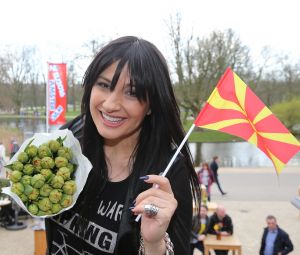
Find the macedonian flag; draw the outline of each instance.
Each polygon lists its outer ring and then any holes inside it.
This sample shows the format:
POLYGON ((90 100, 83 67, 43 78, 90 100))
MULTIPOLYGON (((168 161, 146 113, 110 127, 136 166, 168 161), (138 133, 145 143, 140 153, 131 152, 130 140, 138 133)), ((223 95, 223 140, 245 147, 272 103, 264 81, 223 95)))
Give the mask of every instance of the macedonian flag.
POLYGON ((193 124, 197 126, 204 128, 216 130, 234 135, 242 138, 258 147, 261 150, 272 160, 278 174, 279 174, 285 165, 300 149, 300 143, 251 90, 229 67, 220 80, 193 124))

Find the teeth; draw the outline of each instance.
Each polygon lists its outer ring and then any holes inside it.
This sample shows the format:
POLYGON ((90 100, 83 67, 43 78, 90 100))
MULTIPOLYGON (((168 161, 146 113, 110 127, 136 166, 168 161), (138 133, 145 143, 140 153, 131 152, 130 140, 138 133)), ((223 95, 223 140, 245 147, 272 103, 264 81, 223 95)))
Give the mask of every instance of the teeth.
POLYGON ((102 112, 102 114, 103 118, 111 122, 119 122, 123 120, 123 118, 119 118, 110 116, 102 112))

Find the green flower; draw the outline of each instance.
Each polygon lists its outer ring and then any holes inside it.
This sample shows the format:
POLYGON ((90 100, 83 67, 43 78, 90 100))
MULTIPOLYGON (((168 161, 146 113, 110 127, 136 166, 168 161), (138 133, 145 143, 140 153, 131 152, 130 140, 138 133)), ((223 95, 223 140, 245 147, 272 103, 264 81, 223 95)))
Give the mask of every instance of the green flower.
POLYGON ((58 176, 62 176, 64 180, 64 181, 69 180, 70 180, 70 174, 71 176, 70 171, 67 167, 62 167, 60 168, 59 169, 56 174, 58 176))
POLYGON ((9 179, 13 182, 15 183, 20 181, 22 177, 22 172, 15 170, 14 172, 13 170, 9 176, 9 179))
POLYGON ((35 204, 30 204, 27 208, 30 213, 34 215, 37 215, 39 210, 37 205, 35 204))
POLYGON ((68 159, 64 157, 59 157, 61 156, 55 158, 55 164, 57 168, 66 167, 68 164, 68 159))
POLYGON ((32 201, 34 201, 38 199, 39 195, 39 190, 37 188, 33 188, 32 192, 28 195, 28 198, 32 201))
POLYGON ((20 161, 22 163, 26 163, 29 159, 29 157, 27 153, 25 152, 20 152, 18 156, 18 161, 20 161))
POLYGON ((34 170, 34 166, 31 164, 26 164, 23 169, 23 172, 27 175, 32 175, 34 170))
POLYGON ((47 169, 52 169, 55 165, 54 160, 50 157, 45 157, 41 159, 41 164, 42 168, 47 169))
POLYGON ((28 175, 24 175, 23 177, 22 175, 21 182, 23 185, 29 185, 31 183, 31 179, 32 177, 28 175))
POLYGON ((48 197, 52 190, 53 190, 51 186, 48 184, 44 184, 40 189, 39 191, 41 196, 46 197, 48 197))
POLYGON ((61 206, 64 208, 68 207, 72 204, 73 200, 73 199, 71 195, 64 194, 63 193, 62 198, 60 202, 61 206))
POLYGON ((36 156, 38 151, 38 149, 35 145, 32 145, 28 146, 25 150, 25 151, 30 158, 32 158, 36 156))
POLYGON ((72 180, 68 180, 70 181, 66 181, 62 188, 64 193, 69 195, 73 195, 76 191, 76 182, 72 180))
POLYGON ((23 164, 19 161, 15 161, 14 163, 13 161, 12 168, 13 170, 18 171, 22 171, 23 169, 23 164))
POLYGON ((53 203, 55 204, 52 204, 51 212, 54 214, 55 214, 62 210, 62 206, 59 204, 53 203))
POLYGON ((45 181, 45 177, 41 174, 38 174, 34 175, 31 179, 31 185, 35 188, 40 188, 44 185, 45 181))
POLYGON ((49 147, 47 145, 43 144, 44 145, 40 145, 38 148, 38 155, 41 159, 45 157, 51 157, 52 155, 51 151, 49 147))
POLYGON ((13 183, 11 189, 11 191, 18 195, 19 197, 24 191, 24 185, 22 183, 18 182, 17 183, 13 183))
POLYGON ((50 149, 53 153, 56 153, 61 146, 61 145, 58 141, 54 140, 50 140, 48 144, 50 149))
POLYGON ((49 195, 49 198, 52 203, 57 203, 61 200, 62 196, 62 192, 57 189, 55 189, 51 191, 49 195))
POLYGON ((39 209, 45 212, 51 210, 52 206, 52 204, 50 200, 48 199, 50 198, 43 198, 38 201, 38 205, 39 209))
POLYGON ((53 188, 60 189, 64 184, 64 180, 62 176, 54 176, 51 181, 51 185, 53 188))

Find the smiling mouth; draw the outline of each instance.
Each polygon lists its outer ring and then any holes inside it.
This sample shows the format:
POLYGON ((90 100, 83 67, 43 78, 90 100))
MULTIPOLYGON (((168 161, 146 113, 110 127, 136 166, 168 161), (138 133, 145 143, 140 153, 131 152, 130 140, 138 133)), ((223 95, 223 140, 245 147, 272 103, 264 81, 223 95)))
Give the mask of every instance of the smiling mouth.
POLYGON ((106 114, 103 112, 101 112, 103 118, 105 122, 109 122, 109 123, 117 125, 122 123, 125 119, 125 118, 118 117, 114 117, 106 114))

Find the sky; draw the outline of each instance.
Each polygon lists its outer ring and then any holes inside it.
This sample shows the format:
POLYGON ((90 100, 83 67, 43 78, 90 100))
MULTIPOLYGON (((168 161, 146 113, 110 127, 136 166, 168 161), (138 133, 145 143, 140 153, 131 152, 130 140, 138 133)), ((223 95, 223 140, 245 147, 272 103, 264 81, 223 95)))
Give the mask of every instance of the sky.
POLYGON ((232 28, 245 45, 249 47, 254 57, 258 57, 260 50, 265 46, 269 46, 272 50, 288 54, 296 59, 300 59, 300 42, 299 31, 300 17, 299 13, 300 7, 300 1, 294 0, 279 1, 259 0, 177 0, 129 0, 125 1, 101 0, 53 0, 49 1, 39 0, 10 0, 0 2, 0 45, 15 45, 19 46, 30 45, 36 45, 43 60, 53 62, 67 61, 80 52, 83 44, 93 39, 102 39, 107 40, 125 35, 135 35, 153 42, 163 53, 168 58, 171 54, 171 44, 168 35, 168 24, 171 16, 180 13, 182 21, 182 35, 187 38, 192 34, 201 37, 209 35, 213 30, 224 30, 228 28, 232 28))

